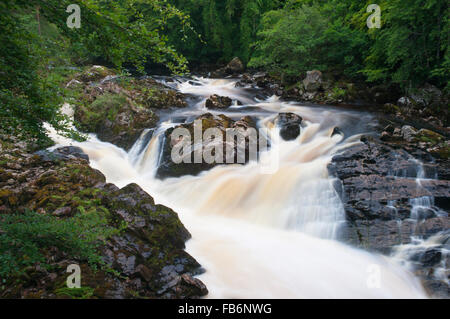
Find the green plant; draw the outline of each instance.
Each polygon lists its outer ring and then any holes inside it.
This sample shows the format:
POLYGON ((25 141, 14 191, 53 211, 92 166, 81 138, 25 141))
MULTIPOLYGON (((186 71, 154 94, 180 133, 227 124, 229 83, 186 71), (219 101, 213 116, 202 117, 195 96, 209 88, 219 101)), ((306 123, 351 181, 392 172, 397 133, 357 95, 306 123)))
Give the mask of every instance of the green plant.
POLYGON ((104 212, 99 212, 95 210, 90 210, 78 214, 72 218, 62 219, 29 211, 22 214, 18 213, 0 216, 0 277, 5 278, 20 275, 26 267, 39 263, 44 268, 49 267, 47 259, 48 252, 53 246, 70 258, 78 260, 82 262, 86 262, 94 269, 105 264, 98 252, 99 246, 112 236, 121 232, 121 228, 115 228, 108 225, 107 216, 104 212))
POLYGON ((56 290, 55 291, 56 295, 59 296, 65 296, 69 297, 73 299, 88 299, 93 296, 94 290, 93 288, 89 287, 74 288, 70 288, 64 287, 65 288, 60 288, 56 290))
POLYGON ((337 100, 339 99, 343 99, 346 95, 346 90, 342 88, 336 87, 335 86, 332 90, 331 95, 332 93, 332 98, 337 100))

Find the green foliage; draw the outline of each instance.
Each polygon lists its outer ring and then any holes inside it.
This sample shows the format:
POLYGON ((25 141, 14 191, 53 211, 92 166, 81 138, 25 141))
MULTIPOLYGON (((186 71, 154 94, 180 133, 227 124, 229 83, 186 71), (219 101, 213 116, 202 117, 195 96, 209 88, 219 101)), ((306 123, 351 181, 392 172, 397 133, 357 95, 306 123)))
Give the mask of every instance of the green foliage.
POLYGON ((427 81, 431 81, 440 86, 448 85, 448 75, 450 74, 448 49, 449 41, 448 31, 450 27, 448 2, 443 0, 429 0, 425 1, 419 0, 404 1, 400 0, 381 1, 383 27, 370 33, 372 46, 366 59, 366 66, 363 72, 367 75, 369 80, 375 80, 390 81, 401 84, 405 87, 414 87, 427 81))
POLYGON ((219 61, 223 62, 227 62, 235 56, 239 56, 245 63, 249 60, 252 53, 252 44, 255 40, 257 31, 263 14, 268 11, 277 8, 280 4, 280 0, 183 0, 169 0, 173 5, 187 13, 191 18, 192 24, 192 28, 202 35, 200 39, 196 33, 190 32, 186 32, 185 37, 180 37, 179 26, 175 24, 170 24, 167 32, 170 42, 192 62, 215 62, 219 61))
POLYGON ((126 63, 132 64, 142 73, 147 60, 163 64, 175 73, 184 73, 187 69, 187 61, 169 45, 167 37, 161 31, 170 20, 177 20, 179 25, 189 28, 188 17, 163 0, 123 0, 119 1, 87 0, 5 0, 0 3, 0 40, 2 44, 0 48, 0 119, 2 131, 26 138, 34 138, 43 145, 48 142, 44 125, 46 121, 60 132, 71 137, 82 138, 71 129, 70 120, 59 111, 64 95, 62 82, 71 72, 68 67, 74 62, 83 63, 100 60, 120 68, 126 63), (79 4, 81 9, 81 29, 68 29, 66 22, 69 15, 66 11, 68 4, 79 4), (65 66, 65 77, 60 76, 60 69, 65 66))
POLYGON ((72 218, 62 219, 29 211, 23 214, 1 215, 0 220, 0 278, 7 279, 21 274, 24 268, 40 263, 41 267, 47 267, 46 258, 50 248, 55 247, 66 254, 69 258, 87 262, 94 268, 104 263, 97 251, 99 245, 112 235, 117 234, 121 230, 108 226, 104 212, 103 214, 91 209, 92 211, 80 213, 72 218))
POLYGON ((347 94, 346 90, 338 87, 334 87, 332 90, 331 95, 332 93, 332 99, 336 100, 343 99, 346 95, 347 94))
POLYGON ((90 287, 73 288, 69 288, 66 287, 55 290, 55 292, 57 296, 69 297, 73 299, 88 299, 92 297, 94 293, 94 289, 90 287))
POLYGON ((324 35, 327 25, 327 19, 321 15, 317 6, 308 6, 304 5, 298 8, 274 11, 267 13, 264 17, 262 23, 262 31, 257 34, 261 40, 259 44, 255 55, 250 62, 248 66, 255 67, 264 67, 290 75, 296 75, 304 73, 309 69, 324 69, 322 62, 322 50, 321 46, 324 41, 324 35))
POLYGON ((86 122, 92 126, 92 130, 95 131, 96 125, 104 120, 105 116, 111 121, 114 121, 116 116, 123 105, 128 104, 127 100, 125 96, 120 94, 112 94, 108 93, 100 96, 88 107, 86 109, 86 122))
MULTIPOLYGON (((67 120, 57 111, 61 100, 57 93, 56 84, 45 77, 37 66, 47 57, 42 47, 37 44, 35 35, 28 32, 24 24, 27 20, 27 16, 17 17, 5 13, 1 9, 0 25, 0 40, 2 44, 0 48, 0 120, 2 124, 2 129, 8 133, 14 133, 28 137, 38 138, 41 142, 45 137, 43 126, 45 120, 61 130, 67 128, 67 120)), ((1 3, 0 8, 4 10, 5 3, 1 3)))
POLYGON ((339 0, 320 1, 316 0, 292 0, 287 2, 282 9, 268 12, 264 15, 255 45, 257 49, 250 61, 249 66, 267 68, 282 74, 297 74, 300 78, 305 71, 316 68, 348 78, 359 79, 363 76, 370 82, 397 83, 404 87, 416 87, 426 82, 430 82, 441 87, 449 87, 450 61, 448 50, 449 10, 447 2, 443 0, 411 1, 393 0, 377 2, 381 8, 382 29, 367 29, 366 22, 369 15, 366 10, 371 1, 339 0))

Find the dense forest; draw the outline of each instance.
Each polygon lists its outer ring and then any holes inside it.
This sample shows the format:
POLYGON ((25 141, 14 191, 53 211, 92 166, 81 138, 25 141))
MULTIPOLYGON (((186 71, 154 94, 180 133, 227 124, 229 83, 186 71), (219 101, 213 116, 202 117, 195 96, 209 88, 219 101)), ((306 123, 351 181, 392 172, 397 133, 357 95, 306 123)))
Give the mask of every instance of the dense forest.
POLYGON ((380 1, 381 13, 381 28, 368 29, 366 21, 371 13, 366 10, 371 1, 341 0, 293 0, 289 1, 269 0, 169 0, 123 0, 114 2, 98 0, 81 1, 5 0, 0 5, 1 15, 0 22, 2 46, 0 56, 1 117, 7 128, 21 127, 33 135, 41 134, 41 122, 48 121, 64 130, 64 121, 57 113, 60 95, 56 84, 58 68, 101 61, 119 68, 132 65, 142 71, 147 61, 165 65, 173 72, 182 73, 202 63, 222 63, 238 55, 250 68, 261 68, 289 79, 301 78, 307 70, 316 69, 333 73, 343 77, 376 83, 397 83, 404 88, 414 88, 428 82, 440 87, 449 89, 448 75, 450 70, 449 39, 450 22, 448 4, 445 0, 380 1), (81 6, 82 28, 68 28, 66 9, 73 1, 81 6))

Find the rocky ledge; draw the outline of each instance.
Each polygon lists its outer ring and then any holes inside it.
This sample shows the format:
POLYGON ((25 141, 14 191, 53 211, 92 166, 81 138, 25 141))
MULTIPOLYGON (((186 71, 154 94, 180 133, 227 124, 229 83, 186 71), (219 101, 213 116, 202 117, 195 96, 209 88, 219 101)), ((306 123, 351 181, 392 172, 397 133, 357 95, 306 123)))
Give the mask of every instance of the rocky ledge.
POLYGON ((440 268, 449 269, 449 262, 446 256, 450 238, 450 219, 449 215, 450 207, 450 162, 443 149, 448 148, 448 140, 440 134, 430 131, 420 131, 408 126, 398 126, 398 123, 391 122, 378 136, 364 136, 359 144, 334 157, 329 167, 330 173, 339 178, 336 188, 343 199, 346 215, 346 225, 343 239, 352 244, 370 250, 389 255, 398 254, 399 245, 412 244, 413 238, 424 240, 435 238, 432 245, 426 246, 413 245, 408 256, 414 270, 422 279, 430 294, 446 298, 450 297, 450 289, 447 276, 437 276, 440 268), (422 138, 426 135, 427 139, 422 138))
POLYGON ((245 73, 233 76, 239 79, 235 86, 263 90, 266 96, 276 95, 288 100, 317 104, 338 105, 352 105, 368 107, 376 111, 381 110, 386 113, 394 114, 398 118, 422 118, 433 124, 443 127, 448 127, 450 123, 449 95, 430 84, 426 84, 405 95, 398 85, 370 85, 366 83, 355 83, 348 80, 336 77, 332 74, 314 70, 309 71, 305 74, 290 78, 281 78, 268 73, 249 70, 245 73))
POLYGON ((100 140, 114 144, 126 150, 130 149, 145 129, 154 128, 159 120, 157 113, 160 109, 175 108, 183 108, 187 106, 184 95, 159 83, 152 79, 147 77, 139 79, 115 75, 112 71, 100 66, 94 66, 75 76, 67 85, 75 96, 71 102, 75 105, 75 122, 78 129, 86 133, 95 133, 100 140))
POLYGON ((5 298, 198 298, 207 294, 206 286, 193 276, 202 272, 200 265, 183 249, 190 235, 178 218, 177 214, 169 208, 155 204, 154 200, 137 185, 132 184, 120 189, 114 185, 106 183, 103 175, 88 165, 88 157, 77 147, 66 147, 52 152, 46 151, 31 153, 25 149, 27 145, 2 135, 0 151, 0 264, 0 297, 5 298), (77 264, 81 269, 81 289, 69 289, 66 285, 68 265, 77 264))
POLYGON ((234 120, 222 114, 218 115, 214 115, 209 112, 198 117, 192 122, 181 124, 166 131, 162 153, 162 159, 157 172, 157 177, 162 179, 170 177, 178 177, 186 175, 197 175, 218 165, 230 163, 233 164, 244 164, 249 161, 250 141, 257 143, 258 133, 255 121, 251 117, 246 116, 238 120, 234 120), (214 135, 212 139, 201 140, 201 143, 194 142, 195 135, 194 130, 198 129, 202 137, 208 129, 214 129, 222 135, 222 139, 214 135), (215 160, 211 162, 203 160, 199 163, 195 163, 194 152, 194 148, 202 153, 209 150, 215 160), (177 145, 180 146, 180 154, 183 159, 182 163, 175 163, 172 159, 172 151, 177 145), (186 129, 190 136, 177 136, 172 133, 177 129, 186 129), (182 145, 190 145, 188 153, 182 154, 182 145), (215 150, 218 146, 222 153, 215 155, 215 150), (236 137, 227 141, 227 134, 236 137))

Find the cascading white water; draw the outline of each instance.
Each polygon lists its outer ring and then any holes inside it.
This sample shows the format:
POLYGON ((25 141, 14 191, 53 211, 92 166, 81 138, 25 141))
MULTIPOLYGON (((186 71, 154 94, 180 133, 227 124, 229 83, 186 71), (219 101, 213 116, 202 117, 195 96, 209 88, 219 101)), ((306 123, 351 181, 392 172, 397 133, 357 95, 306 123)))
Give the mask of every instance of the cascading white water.
MULTIPOLYGON (((121 187, 132 182, 137 183, 152 195, 156 201, 174 209, 193 237, 187 244, 187 251, 195 257, 206 270, 199 278, 208 286, 211 298, 420 298, 427 297, 418 280, 388 258, 362 251, 338 242, 339 229, 344 219, 343 205, 333 185, 335 181, 328 174, 327 166, 333 155, 358 142, 358 135, 344 140, 341 135, 330 136, 334 127, 361 116, 327 108, 315 108, 280 102, 276 97, 262 102, 252 101, 249 93, 237 88, 232 80, 218 80, 196 79, 195 83, 183 82, 178 86, 182 92, 198 95, 204 99, 213 94, 227 95, 246 104, 232 107, 226 114, 232 116, 250 104, 263 112, 252 110, 249 114, 259 118, 259 124, 271 129, 271 134, 278 134, 272 122, 278 112, 295 112, 305 119, 301 134, 294 142, 274 141, 260 162, 237 165, 219 166, 198 176, 186 176, 162 181, 155 178, 164 130, 173 125, 170 120, 161 124, 149 142, 146 131, 128 154, 111 144, 100 142, 93 135, 88 142, 76 143, 52 134, 57 143, 65 145, 70 144, 80 146, 89 156, 93 167, 102 171, 109 181, 121 187), (271 158, 274 154, 279 158, 279 169, 272 174, 262 174, 261 166, 265 156, 271 158)), ((179 113, 176 116, 205 113, 200 102, 179 113)))
MULTIPOLYGON (((448 263, 448 258, 450 250, 450 246, 448 242, 450 235, 448 230, 434 235, 429 238, 425 238, 416 235, 416 229, 425 219, 431 215, 434 217, 447 217, 448 213, 439 209, 435 205, 435 199, 432 195, 412 198, 408 201, 411 206, 410 220, 414 222, 415 226, 412 230, 410 243, 405 245, 400 245, 394 248, 392 257, 413 271, 414 267, 414 260, 419 256, 423 256, 427 251, 436 250, 441 254, 441 261, 439 266, 435 267, 434 271, 432 275, 436 280, 441 281, 448 285, 449 281, 450 269, 448 263)), ((409 161, 415 164, 415 178, 418 189, 425 189, 422 185, 422 181, 428 179, 437 179, 437 174, 426 174, 423 163, 412 157, 409 161)), ((396 176, 407 177, 407 171, 397 172, 396 176)))

